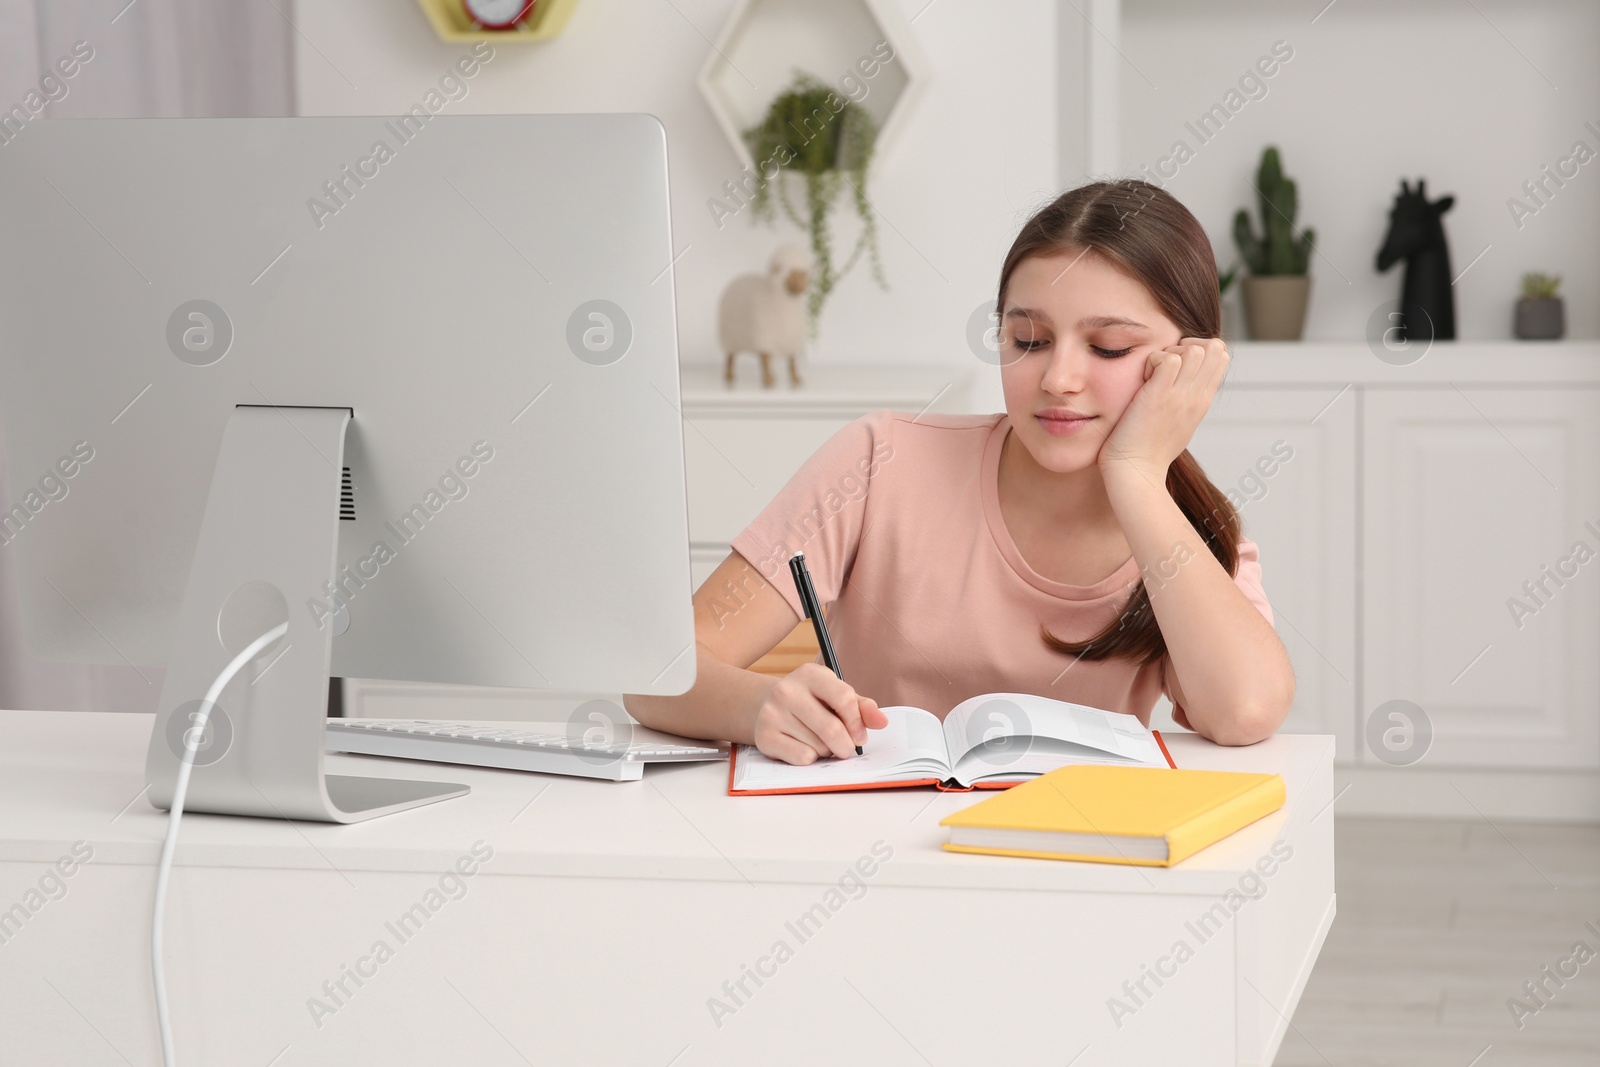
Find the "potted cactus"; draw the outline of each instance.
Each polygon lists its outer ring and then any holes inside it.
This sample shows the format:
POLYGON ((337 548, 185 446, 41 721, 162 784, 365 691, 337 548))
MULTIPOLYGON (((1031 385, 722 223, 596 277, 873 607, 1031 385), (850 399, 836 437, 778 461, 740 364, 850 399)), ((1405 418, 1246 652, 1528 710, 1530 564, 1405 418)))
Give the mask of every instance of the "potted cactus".
POLYGON ((1296 184, 1284 175, 1277 147, 1268 146, 1263 153, 1255 181, 1263 234, 1258 237, 1246 210, 1240 209, 1234 217, 1233 235, 1248 273, 1242 280, 1242 295, 1250 337, 1259 340, 1299 340, 1302 334, 1309 291, 1308 263, 1315 239, 1313 230, 1297 231, 1294 224, 1297 208, 1296 184))
POLYGON ((1557 293, 1561 277, 1535 272, 1524 273, 1521 283, 1522 295, 1515 305, 1514 332, 1517 339, 1530 340, 1558 339, 1564 335, 1564 301, 1557 293))

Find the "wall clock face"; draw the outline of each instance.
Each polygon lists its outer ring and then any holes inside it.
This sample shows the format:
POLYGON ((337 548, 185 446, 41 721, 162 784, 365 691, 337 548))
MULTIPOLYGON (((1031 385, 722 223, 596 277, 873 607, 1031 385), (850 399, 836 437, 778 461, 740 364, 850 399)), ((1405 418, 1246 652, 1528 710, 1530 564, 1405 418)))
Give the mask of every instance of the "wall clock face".
POLYGON ((463 0, 464 7, 468 15, 481 26, 491 29, 503 29, 510 28, 525 17, 534 6, 535 0, 463 0))

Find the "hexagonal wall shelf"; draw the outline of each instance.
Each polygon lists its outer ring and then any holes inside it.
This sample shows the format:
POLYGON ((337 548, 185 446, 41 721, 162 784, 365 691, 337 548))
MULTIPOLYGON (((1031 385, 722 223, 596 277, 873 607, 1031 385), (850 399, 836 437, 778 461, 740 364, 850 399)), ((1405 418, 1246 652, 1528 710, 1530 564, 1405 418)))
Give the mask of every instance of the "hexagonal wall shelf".
POLYGON ((874 157, 880 161, 894 143, 927 79, 927 63, 896 0, 740 0, 723 28, 697 79, 700 89, 742 163, 756 165, 741 132, 761 122, 771 101, 791 82, 796 68, 816 76, 847 98, 858 100, 879 125, 874 157), (893 51, 888 62, 879 63, 873 51, 885 41, 893 51), (847 76, 867 91, 864 97, 842 84, 847 76), (864 61, 877 67, 870 78, 857 66, 864 61))

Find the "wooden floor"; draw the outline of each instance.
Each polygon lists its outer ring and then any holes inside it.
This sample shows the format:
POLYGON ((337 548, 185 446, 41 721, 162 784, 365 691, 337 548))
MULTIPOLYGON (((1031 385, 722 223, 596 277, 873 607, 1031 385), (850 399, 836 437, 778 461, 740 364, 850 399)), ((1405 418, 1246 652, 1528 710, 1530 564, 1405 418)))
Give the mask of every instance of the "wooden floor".
POLYGON ((1338 914, 1279 1053, 1277 1067, 1556 1067, 1600 1067, 1600 863, 1600 826, 1340 818, 1336 833, 1336 885, 1338 914), (1564 988, 1540 973, 1548 964, 1551 975, 1580 941, 1594 954, 1585 965, 1568 962, 1564 988), (1522 987, 1542 979, 1549 994, 1541 1007, 1522 987), (1510 997, 1539 1010, 1517 1022, 1507 1004, 1510 997))

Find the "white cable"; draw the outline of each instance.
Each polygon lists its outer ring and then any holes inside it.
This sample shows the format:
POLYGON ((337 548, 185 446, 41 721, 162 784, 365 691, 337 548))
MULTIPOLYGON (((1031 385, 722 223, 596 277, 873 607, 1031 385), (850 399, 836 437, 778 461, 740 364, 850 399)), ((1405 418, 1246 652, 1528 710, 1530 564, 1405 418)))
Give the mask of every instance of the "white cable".
POLYGON ((184 731, 184 752, 179 764, 166 833, 158 865, 152 925, 152 970, 159 1029, 165 1067, 175 1067, 176 1061, 165 988, 162 945, 165 896, 189 779, 197 750, 211 711, 222 692, 243 667, 274 641, 286 634, 289 624, 285 621, 259 637, 235 657, 220 673, 207 692, 193 718, 193 725, 184 731))

